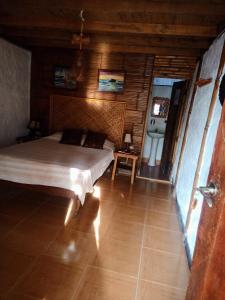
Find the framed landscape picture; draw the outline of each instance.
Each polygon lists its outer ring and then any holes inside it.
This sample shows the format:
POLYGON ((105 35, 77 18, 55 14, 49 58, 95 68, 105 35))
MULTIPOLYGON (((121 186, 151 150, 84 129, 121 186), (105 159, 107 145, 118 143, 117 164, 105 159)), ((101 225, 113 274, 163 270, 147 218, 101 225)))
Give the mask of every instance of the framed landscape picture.
POLYGON ((125 73, 124 71, 108 70, 101 69, 99 70, 98 79, 98 91, 105 92, 114 92, 119 93, 123 92, 124 88, 125 78, 125 73))
POLYGON ((73 77, 70 68, 62 66, 56 66, 54 69, 54 86, 58 88, 75 89, 76 87, 76 81, 73 77))

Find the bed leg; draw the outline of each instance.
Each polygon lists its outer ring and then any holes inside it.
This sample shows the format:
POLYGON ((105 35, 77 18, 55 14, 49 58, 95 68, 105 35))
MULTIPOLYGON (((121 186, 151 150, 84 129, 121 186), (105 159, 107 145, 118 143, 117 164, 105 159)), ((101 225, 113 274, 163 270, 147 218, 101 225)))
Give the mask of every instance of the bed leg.
POLYGON ((79 199, 76 197, 74 200, 73 198, 74 202, 74 213, 72 213, 76 216, 77 215, 80 208, 81 203, 79 199))
POLYGON ((80 201, 77 197, 73 198, 75 197, 71 198, 70 199, 70 200, 67 210, 64 222, 64 226, 66 226, 70 221, 73 217, 74 216, 76 216, 79 210, 80 206, 80 201))

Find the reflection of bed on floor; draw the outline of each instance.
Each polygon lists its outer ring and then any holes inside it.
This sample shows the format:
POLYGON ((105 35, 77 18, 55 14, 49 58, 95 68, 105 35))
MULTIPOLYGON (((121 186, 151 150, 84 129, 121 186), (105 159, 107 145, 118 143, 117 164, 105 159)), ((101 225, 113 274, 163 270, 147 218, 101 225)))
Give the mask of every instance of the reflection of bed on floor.
MULTIPOLYGON (((104 172, 113 159, 113 150, 107 149, 96 149, 79 146, 60 144, 53 134, 51 136, 34 141, 5 148, 0 150, 0 179, 20 183, 31 186, 37 189, 42 188, 46 191, 50 192, 54 190, 64 189, 68 193, 75 203, 74 207, 78 208, 80 203, 84 203, 86 193, 92 192, 94 183, 104 172), (77 197, 79 201, 75 200, 77 197)), ((104 132, 110 140, 114 142, 116 147, 121 146, 124 122, 125 104, 126 103, 102 100, 79 99, 71 97, 59 96, 51 96, 51 102, 50 123, 49 127, 51 132, 61 131, 65 128, 87 128, 93 131, 104 132)))

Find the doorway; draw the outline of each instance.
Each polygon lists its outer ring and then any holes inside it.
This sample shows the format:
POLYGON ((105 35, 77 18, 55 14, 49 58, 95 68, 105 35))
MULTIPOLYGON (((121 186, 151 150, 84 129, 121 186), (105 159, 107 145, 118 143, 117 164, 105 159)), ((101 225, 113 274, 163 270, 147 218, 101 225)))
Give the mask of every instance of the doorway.
POLYGON ((181 121, 184 110, 184 103, 187 86, 187 82, 181 79, 167 78, 161 78, 155 77, 153 80, 152 91, 150 95, 150 103, 146 118, 146 126, 145 139, 142 157, 138 173, 139 177, 147 179, 169 182, 174 158, 174 154, 176 151, 177 141, 179 136, 181 121))

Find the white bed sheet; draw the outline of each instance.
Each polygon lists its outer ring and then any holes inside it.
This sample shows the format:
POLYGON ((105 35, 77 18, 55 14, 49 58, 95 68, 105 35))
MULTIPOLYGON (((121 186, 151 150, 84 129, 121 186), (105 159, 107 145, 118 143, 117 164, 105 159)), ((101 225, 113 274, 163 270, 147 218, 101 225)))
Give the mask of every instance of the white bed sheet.
POLYGON ((83 205, 85 198, 85 194, 93 191, 94 182, 102 175, 112 160, 114 159, 112 150, 108 149, 95 149, 78 146, 61 144, 51 138, 44 138, 30 142, 16 145, 0 149, 0 179, 27 184, 61 187, 67 189, 71 190, 77 195, 83 205))

